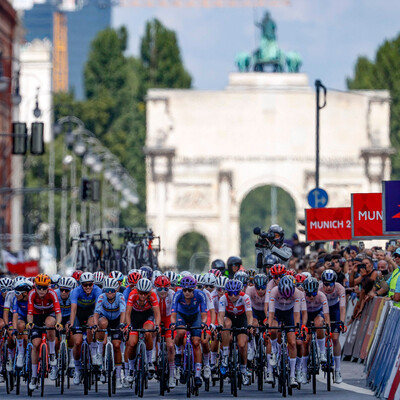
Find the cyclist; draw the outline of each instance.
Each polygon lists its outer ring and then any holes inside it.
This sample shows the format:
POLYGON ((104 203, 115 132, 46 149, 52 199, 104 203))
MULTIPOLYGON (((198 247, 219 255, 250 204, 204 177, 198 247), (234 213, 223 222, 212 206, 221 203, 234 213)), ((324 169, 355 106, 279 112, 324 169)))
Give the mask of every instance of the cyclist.
POLYGON ((270 269, 275 265, 279 263, 279 258, 272 254, 269 254, 265 259, 262 268, 262 273, 266 274, 269 280, 270 280, 270 269))
POLYGON ((211 266, 211 270, 219 270, 221 273, 221 275, 225 275, 226 267, 225 263, 223 260, 219 259, 216 259, 212 261, 211 266))
MULTIPOLYGON (((27 325, 28 329, 32 329, 32 379, 29 385, 30 390, 36 389, 38 366, 39 349, 41 342, 41 331, 34 328, 34 325, 41 327, 54 328, 58 330, 62 330, 62 316, 60 306, 57 295, 54 290, 50 288, 51 280, 49 276, 45 274, 38 274, 35 279, 35 289, 29 292, 28 303, 27 325)), ((57 361, 55 351, 55 331, 50 329, 47 333, 49 352, 49 362, 51 367, 50 374, 50 379, 54 381, 57 377, 57 361)))
MULTIPOLYGON (((197 281, 191 276, 184 276, 179 283, 182 290, 178 290, 174 296, 171 314, 171 326, 181 327, 192 326, 198 327, 202 324, 206 324, 207 318, 207 302, 205 294, 196 288, 197 281)), ((201 331, 199 328, 191 332, 191 339, 193 347, 195 368, 195 384, 198 388, 202 385, 201 372, 201 366, 202 356, 200 347, 201 331)), ((180 370, 182 358, 182 347, 184 342, 185 334, 184 329, 177 329, 175 337, 176 352, 175 363, 176 367, 180 370)), ((184 384, 184 377, 182 377, 182 381, 184 384)))
POLYGON ((171 284, 171 289, 175 291, 176 291, 177 284, 178 280, 178 275, 173 271, 166 271, 164 274, 169 280, 171 284))
POLYGON ((138 282, 142 277, 142 276, 139 270, 131 270, 128 275, 128 280, 127 278, 128 285, 125 289, 123 293, 126 303, 128 300, 129 295, 131 292, 136 286, 138 282))
POLYGON ((233 279, 235 274, 240 270, 244 270, 243 266, 242 265, 242 259, 236 256, 232 256, 228 258, 227 263, 228 268, 224 273, 229 279, 233 279))
POLYGON ((83 271, 79 270, 77 270, 72 274, 72 278, 73 278, 79 283, 80 283, 80 279, 82 274, 83 274, 83 271))
POLYGON ((154 284, 160 308, 161 320, 161 324, 166 328, 165 335, 165 339, 167 350, 168 355, 169 371, 169 388, 175 388, 175 349, 172 337, 171 330, 167 328, 169 328, 171 324, 171 313, 173 298, 175 293, 170 287, 170 280, 165 276, 161 274, 154 282, 154 284))
POLYGON ((151 281, 152 279, 153 271, 151 267, 146 265, 145 265, 140 268, 140 269, 142 277, 149 279, 151 281))
POLYGON ((222 274, 220 270, 216 269, 210 269, 208 272, 213 274, 215 277, 215 278, 219 278, 218 277, 222 276, 222 274))
POLYGON ((254 278, 257 274, 257 271, 253 268, 249 268, 251 269, 247 270, 247 274, 249 279, 248 284, 249 286, 253 286, 254 285, 253 280, 254 282, 254 278))
MULTIPOLYGON (((160 309, 156 293, 152 288, 152 284, 150 280, 146 278, 141 278, 138 282, 135 289, 129 294, 126 311, 126 316, 125 320, 128 325, 135 329, 153 329, 161 323, 160 309)), ((135 361, 136 347, 139 338, 137 332, 130 332, 129 338, 126 344, 125 359, 129 364, 129 375, 124 382, 124 386, 129 386, 133 381, 135 366, 135 361)), ((153 338, 157 335, 148 331, 145 335, 146 351, 147 364, 150 377, 154 374, 155 370, 153 362, 153 338)))
POLYGON ((239 271, 235 273, 234 278, 235 280, 239 280, 242 284, 242 290, 245 292, 248 286, 249 282, 249 277, 246 271, 242 270, 239 271))
POLYGON ((15 297, 13 303, 12 309, 13 317, 13 326, 17 335, 17 352, 16 365, 18 368, 22 368, 24 364, 24 357, 25 355, 24 350, 26 346, 27 336, 24 332, 26 327, 27 320, 28 304, 28 293, 33 289, 33 285, 27 278, 26 280, 18 282, 14 289, 15 297))
MULTIPOLYGON (((280 279, 286 275, 286 267, 282 264, 275 264, 270 270, 270 274, 272 278, 268 283, 267 285, 264 310, 266 315, 268 315, 269 309, 269 302, 271 290, 275 287, 277 287, 279 283, 280 279)), ((273 366, 275 365, 274 363, 273 366)))
MULTIPOLYGON (((115 278, 104 278, 103 289, 103 293, 98 297, 95 308, 93 329, 95 332, 98 326, 102 331, 108 328, 113 329, 124 329, 126 324, 122 323, 125 319, 126 303, 123 294, 119 292, 120 286, 119 282, 115 278)), ((122 366, 121 342, 122 338, 122 332, 123 331, 111 334, 112 343, 114 350, 114 357, 116 373, 116 388, 118 389, 122 388, 121 374, 122 366)), ((102 358, 105 332, 97 332, 97 354, 102 358)))
POLYGON ((105 277, 103 272, 99 271, 98 271, 93 274, 94 280, 94 285, 98 286, 101 290, 103 287, 103 285, 105 277))
POLYGON ((110 278, 116 279, 119 285, 119 287, 118 291, 121 293, 123 293, 125 289, 124 285, 123 287, 122 284, 124 279, 124 275, 119 271, 111 271, 109 275, 110 278))
MULTIPOLYGON (((74 289, 72 291, 70 295, 71 301, 71 308, 70 321, 67 325, 67 329, 73 328, 73 343, 74 341, 73 354, 75 368, 73 380, 74 385, 79 385, 81 378, 81 363, 80 359, 82 342, 83 342, 82 327, 86 325, 89 328, 94 325, 94 320, 93 316, 96 302, 101 293, 101 289, 94 285, 94 278, 92 273, 88 272, 83 272, 80 277, 80 285, 74 289)), ((97 344, 92 342, 91 335, 88 335, 88 342, 90 346, 92 361, 93 365, 98 365, 99 367, 102 363, 102 357, 97 355, 97 344)))
MULTIPOLYGON (((248 328, 252 326, 253 322, 253 318, 250 297, 242 291, 243 287, 242 283, 238 280, 231 280, 226 283, 225 289, 226 293, 220 298, 218 318, 219 324, 225 328, 248 328)), ((241 362, 240 368, 242 379, 244 385, 250 385, 251 374, 247 367, 247 358, 248 338, 247 333, 240 333, 237 337, 237 341, 242 363, 241 362)), ((223 357, 221 365, 224 370, 228 367, 229 347, 231 336, 229 331, 223 331, 222 335, 223 357)))
MULTIPOLYGON (((308 315, 308 323, 313 322, 316 327, 323 326, 324 320, 329 326, 330 322, 329 308, 327 299, 324 293, 318 290, 319 286, 318 279, 311 277, 305 280, 303 284, 308 315)), ((327 361, 325 351, 325 338, 323 329, 319 329, 317 332, 317 342, 319 350, 319 360, 323 363, 327 361)), ((301 383, 307 383, 307 365, 309 353, 309 345, 310 337, 308 334, 307 340, 304 344, 304 355, 302 358, 302 366, 303 378, 301 383)))
POLYGON ((333 270, 328 269, 322 272, 321 279, 322 281, 319 286, 319 290, 323 292, 326 296, 328 301, 330 320, 335 322, 332 326, 332 334, 333 350, 335 370, 334 376, 335 378, 335 383, 342 383, 342 378, 340 369, 341 353, 341 346, 339 340, 340 330, 345 331, 344 323, 346 312, 346 299, 345 288, 340 284, 336 282, 337 276, 333 270))
POLYGON ((1 278, 0 281, 0 288, 1 292, 0 301, 0 330, 2 330, 8 322, 9 321, 5 322, 4 319, 4 315, 5 303, 7 294, 11 291, 13 286, 13 282, 12 279, 8 278, 1 278))
MULTIPOLYGON (((289 276, 284 276, 279 282, 278 286, 273 288, 270 294, 268 324, 272 327, 276 327, 282 323, 287 326, 292 326, 300 324, 300 320, 301 302, 304 301, 304 296, 295 286, 293 277, 289 276)), ((287 334, 290 370, 290 374, 289 383, 291 387, 297 387, 298 383, 295 378, 296 372, 296 359, 297 355, 296 340, 296 335, 293 328, 287 334)), ((271 330, 270 334, 272 350, 271 359, 271 362, 273 358, 276 366, 276 355, 278 351, 277 344, 277 330, 271 330)))
POLYGON ((51 282, 51 288, 55 290, 59 287, 58 284, 59 280, 61 279, 61 275, 57 274, 54 274, 50 276, 51 282))

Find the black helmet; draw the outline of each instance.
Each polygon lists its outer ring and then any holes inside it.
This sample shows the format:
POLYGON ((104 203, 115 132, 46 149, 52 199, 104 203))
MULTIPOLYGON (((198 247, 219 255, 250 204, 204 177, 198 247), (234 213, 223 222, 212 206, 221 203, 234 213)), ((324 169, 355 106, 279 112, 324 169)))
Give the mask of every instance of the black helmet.
POLYGON ((274 225, 271 225, 268 231, 268 233, 271 233, 275 235, 275 239, 272 240, 272 243, 281 245, 282 243, 283 245, 284 237, 284 232, 283 228, 276 224, 272 224, 274 225))
POLYGON ((270 254, 265 258, 264 265, 262 266, 269 268, 273 266, 274 265, 279 263, 278 257, 272 254, 270 254))
POLYGON ((228 268, 230 268, 234 265, 242 266, 242 259, 240 257, 234 256, 232 256, 228 258, 227 262, 228 268))
POLYGON ((220 259, 215 259, 211 264, 211 269, 216 269, 222 272, 224 272, 226 270, 226 266, 224 261, 220 259))

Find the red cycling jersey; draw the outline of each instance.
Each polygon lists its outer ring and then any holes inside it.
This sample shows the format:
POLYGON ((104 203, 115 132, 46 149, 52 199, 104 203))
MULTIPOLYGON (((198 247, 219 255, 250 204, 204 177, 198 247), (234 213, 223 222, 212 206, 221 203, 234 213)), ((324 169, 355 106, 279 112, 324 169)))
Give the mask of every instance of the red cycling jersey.
POLYGON ((144 302, 140 302, 139 299, 139 294, 136 288, 130 292, 127 303, 127 306, 131 306, 134 311, 136 311, 141 312, 146 311, 153 307, 159 306, 159 305, 156 293, 152 290, 146 298, 144 302))
POLYGON ((36 290, 34 289, 29 292, 28 303, 28 315, 37 314, 49 314, 53 312, 57 314, 61 313, 61 310, 58 298, 56 292, 52 289, 49 288, 47 294, 42 298, 40 298, 36 290))

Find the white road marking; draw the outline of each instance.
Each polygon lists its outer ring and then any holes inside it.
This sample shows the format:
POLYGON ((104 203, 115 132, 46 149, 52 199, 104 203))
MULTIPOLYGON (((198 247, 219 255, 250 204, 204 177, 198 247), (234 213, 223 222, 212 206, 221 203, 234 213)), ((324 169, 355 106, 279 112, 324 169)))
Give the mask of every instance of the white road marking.
MULTIPOLYGON (((361 388, 357 386, 352 385, 342 382, 343 383, 339 384, 332 383, 331 386, 337 388, 357 393, 362 394, 373 396, 375 396, 374 392, 370 390, 365 388, 361 388)), ((325 379, 321 377, 317 376, 317 380, 322 383, 326 383, 326 379, 325 379)))

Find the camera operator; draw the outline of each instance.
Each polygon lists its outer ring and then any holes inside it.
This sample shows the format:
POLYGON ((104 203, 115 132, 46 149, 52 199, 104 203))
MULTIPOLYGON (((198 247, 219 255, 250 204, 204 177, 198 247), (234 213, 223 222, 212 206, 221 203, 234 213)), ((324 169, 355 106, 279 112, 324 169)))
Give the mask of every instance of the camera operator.
POLYGON ((278 258, 278 262, 287 266, 290 258, 292 256, 292 252, 291 248, 284 244, 284 232, 283 228, 276 224, 272 224, 267 232, 261 232, 260 228, 254 228, 253 232, 258 235, 258 239, 255 245, 256 249, 256 266, 261 270, 263 266, 265 258, 272 254, 278 258))

